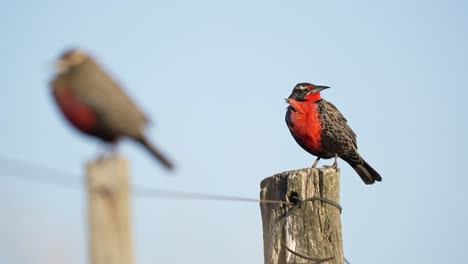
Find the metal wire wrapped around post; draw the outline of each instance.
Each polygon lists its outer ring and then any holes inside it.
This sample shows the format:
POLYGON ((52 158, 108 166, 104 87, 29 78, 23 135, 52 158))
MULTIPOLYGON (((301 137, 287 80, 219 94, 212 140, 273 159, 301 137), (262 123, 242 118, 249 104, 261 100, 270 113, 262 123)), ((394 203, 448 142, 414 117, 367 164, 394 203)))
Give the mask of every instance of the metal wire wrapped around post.
POLYGON ((291 202, 295 205, 268 204, 260 203, 263 223, 264 257, 265 264, 318 263, 343 264, 344 260, 342 241, 341 221, 340 217, 341 209, 339 205, 340 199, 340 173, 333 168, 309 169, 284 172, 265 179, 261 183, 260 199, 281 200, 291 202))

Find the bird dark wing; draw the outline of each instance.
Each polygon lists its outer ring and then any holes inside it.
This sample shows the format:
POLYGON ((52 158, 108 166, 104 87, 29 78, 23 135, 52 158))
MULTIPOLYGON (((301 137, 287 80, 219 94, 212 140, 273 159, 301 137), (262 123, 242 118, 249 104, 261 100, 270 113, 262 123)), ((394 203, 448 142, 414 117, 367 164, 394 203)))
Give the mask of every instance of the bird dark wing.
POLYGON ((73 84, 74 91, 81 99, 85 103, 97 113, 100 118, 102 123, 109 129, 113 130, 116 134, 127 135, 134 138, 138 138, 148 122, 148 118, 142 113, 138 107, 116 82, 93 60, 90 59, 81 66, 70 73, 70 80, 73 84))
POLYGON ((330 137, 330 140, 339 140, 339 142, 350 142, 357 150, 357 142, 355 133, 348 124, 346 119, 337 108, 336 106, 331 103, 327 101, 322 99, 319 103, 320 110, 321 114, 321 118, 326 121, 322 123, 331 125, 328 127, 324 127, 323 129, 325 133, 323 140, 327 140, 327 137, 330 137), (336 137, 343 137, 339 139, 336 137))

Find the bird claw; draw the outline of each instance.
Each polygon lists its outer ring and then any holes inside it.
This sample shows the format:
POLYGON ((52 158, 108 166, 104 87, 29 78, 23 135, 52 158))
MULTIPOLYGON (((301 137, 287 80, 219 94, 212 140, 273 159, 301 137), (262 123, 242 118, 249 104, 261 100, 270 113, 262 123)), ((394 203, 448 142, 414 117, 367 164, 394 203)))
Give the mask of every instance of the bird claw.
POLYGON ((105 143, 107 144, 104 144, 104 147, 97 156, 96 159, 98 162, 102 162, 103 161, 111 158, 117 155, 118 151, 117 150, 117 145, 113 143, 109 144, 105 143))
POLYGON ((331 167, 335 169, 338 169, 338 165, 336 161, 332 164, 332 166, 331 167))
POLYGON ((322 168, 332 168, 336 170, 340 169, 338 167, 338 163, 337 161, 338 157, 339 156, 335 155, 335 160, 333 164, 331 165, 323 165, 322 168))

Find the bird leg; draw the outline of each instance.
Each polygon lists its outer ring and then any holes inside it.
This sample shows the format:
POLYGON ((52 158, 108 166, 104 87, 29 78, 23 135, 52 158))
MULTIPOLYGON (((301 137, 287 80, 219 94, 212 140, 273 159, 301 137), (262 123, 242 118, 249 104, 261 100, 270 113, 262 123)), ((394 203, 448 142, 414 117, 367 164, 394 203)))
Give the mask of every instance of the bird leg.
POLYGON ((335 153, 335 160, 332 166, 335 170, 338 169, 338 165, 337 161, 338 157, 337 153, 335 153))
POLYGON ((103 146, 99 153, 97 157, 97 161, 101 162, 110 158, 116 155, 117 155, 117 141, 112 141, 114 142, 110 142, 110 144, 107 142, 101 145, 103 146))
POLYGON ((312 168, 316 168, 317 165, 320 159, 320 157, 317 157, 317 158, 314 163, 313 162, 312 168))

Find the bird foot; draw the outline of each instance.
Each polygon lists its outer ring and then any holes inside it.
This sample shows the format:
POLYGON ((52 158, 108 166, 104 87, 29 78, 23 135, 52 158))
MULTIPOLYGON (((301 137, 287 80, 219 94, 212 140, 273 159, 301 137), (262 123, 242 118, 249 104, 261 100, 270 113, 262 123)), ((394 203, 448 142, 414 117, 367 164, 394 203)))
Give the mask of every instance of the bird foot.
POLYGON ((331 165, 323 165, 322 168, 325 169, 332 169, 336 171, 340 170, 339 169, 338 166, 337 166, 333 164, 331 165))
POLYGON ((96 158, 96 160, 98 163, 105 162, 103 161, 110 159, 113 155, 114 157, 114 153, 108 152, 102 152, 101 154, 100 152, 96 158))
POLYGON ((338 168, 338 164, 337 160, 338 158, 336 154, 335 156, 335 160, 334 162, 331 166, 327 165, 323 165, 322 168, 332 168, 336 170, 340 169, 338 168))
POLYGON ((334 162, 331 167, 335 169, 336 170, 338 170, 338 156, 336 153, 335 156, 334 162))
POLYGON ((102 162, 115 156, 117 156, 117 148, 116 144, 104 144, 103 150, 100 150, 100 152, 97 156, 96 159, 97 162, 102 162))
POLYGON ((338 168, 338 163, 335 161, 332 165, 331 167, 335 169, 336 171, 338 168))

